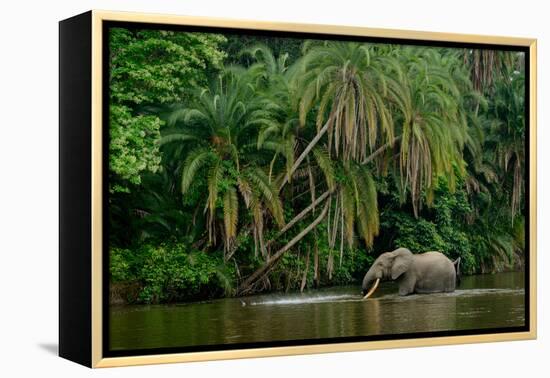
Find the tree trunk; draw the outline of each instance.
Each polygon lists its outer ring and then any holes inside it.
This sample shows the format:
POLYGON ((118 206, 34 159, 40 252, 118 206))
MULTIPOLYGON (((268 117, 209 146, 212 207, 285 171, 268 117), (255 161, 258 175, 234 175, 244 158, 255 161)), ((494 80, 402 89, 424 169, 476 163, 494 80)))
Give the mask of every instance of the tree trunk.
POLYGON ((387 148, 392 147, 395 143, 401 139, 401 136, 396 136, 398 137, 393 138, 393 140, 383 145, 376 150, 360 163, 364 165, 370 162, 374 159, 379 155, 384 152, 387 148))
POLYGON ((239 232, 239 236, 235 241, 229 250, 227 255, 224 258, 224 262, 226 262, 230 260, 231 259, 238 248, 240 244, 236 241, 243 238, 241 237, 249 234, 252 229, 252 225, 250 225, 243 229, 239 232))
POLYGON ((309 268, 310 255, 310 251, 311 249, 308 245, 308 249, 306 257, 306 264, 305 269, 303 274, 300 288, 300 292, 303 292, 307 282, 307 276, 309 268))
POLYGON ((281 190, 284 185, 288 182, 296 170, 302 162, 319 141, 328 129, 331 119, 329 119, 322 128, 311 141, 298 158, 294 163, 291 169, 287 174, 281 184, 279 190, 281 190))
POLYGON ((319 252, 318 248, 317 235, 316 231, 314 231, 314 239, 315 237, 314 246, 314 284, 315 288, 318 288, 320 284, 319 260, 319 252))
POLYGON ((270 257, 263 266, 259 268, 247 278, 243 284, 237 289, 237 294, 242 294, 250 290, 251 286, 259 279, 269 272, 280 258, 297 243, 301 240, 323 220, 327 213, 328 207, 328 202, 324 207, 320 215, 309 225, 297 235, 283 247, 270 257))
POLYGON ((267 248, 283 234, 287 231, 294 225, 301 220, 318 205, 330 195, 333 191, 328 190, 320 196, 312 203, 296 216, 280 230, 276 237, 266 243, 265 247, 267 248))

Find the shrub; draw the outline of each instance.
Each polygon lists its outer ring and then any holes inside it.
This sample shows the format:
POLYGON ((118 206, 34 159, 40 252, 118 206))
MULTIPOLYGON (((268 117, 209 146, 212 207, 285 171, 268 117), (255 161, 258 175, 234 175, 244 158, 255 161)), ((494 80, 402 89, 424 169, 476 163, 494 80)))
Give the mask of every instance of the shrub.
POLYGON ((189 251, 187 246, 183 244, 163 244, 158 246, 147 245, 134 250, 114 248, 111 249, 110 264, 111 282, 130 281, 134 280, 139 282, 141 289, 136 299, 138 302, 149 303, 169 302, 189 300, 232 293, 235 280, 235 272, 231 265, 223 265, 223 258, 220 254, 197 251, 189 251))

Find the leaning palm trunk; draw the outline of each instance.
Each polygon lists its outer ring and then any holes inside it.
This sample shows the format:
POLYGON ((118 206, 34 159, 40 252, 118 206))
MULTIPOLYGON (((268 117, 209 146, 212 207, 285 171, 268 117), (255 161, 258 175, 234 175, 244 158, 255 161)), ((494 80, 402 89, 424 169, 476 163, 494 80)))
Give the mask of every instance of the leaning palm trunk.
POLYGON ((289 182, 292 176, 298 167, 319 141, 323 137, 327 131, 330 125, 332 119, 330 118, 325 124, 318 132, 308 145, 296 160, 290 170, 286 175, 281 184, 279 190, 288 182, 289 182))
POLYGON ((267 246, 271 244, 273 241, 278 239, 281 235, 287 231, 298 222, 304 218, 308 213, 315 209, 315 207, 324 201, 333 191, 328 190, 320 196, 303 210, 282 228, 275 238, 271 240, 267 243, 267 246))
POLYGON ((306 258, 306 263, 302 278, 300 288, 300 292, 303 292, 307 282, 307 274, 309 270, 310 253, 311 249, 308 245, 308 248, 306 258))
POLYGON ((372 161, 377 157, 388 149, 394 146, 394 144, 402 138, 402 136, 398 136, 396 137, 395 137, 390 141, 380 147, 372 153, 361 162, 361 164, 365 165, 372 161))
POLYGON ((314 229, 314 281, 314 285, 316 288, 319 287, 320 283, 320 279, 319 258, 319 252, 317 238, 317 233, 314 229))
MULTIPOLYGON (((319 131, 300 155, 295 161, 289 172, 285 176, 279 187, 279 191, 288 183, 294 173, 299 167, 302 162, 308 155, 327 131, 330 125, 331 119, 329 119, 325 124, 319 131)), ((367 164, 384 152, 389 148, 393 147, 393 145, 403 137, 397 136, 390 141, 383 145, 373 152, 360 163, 363 164, 367 164)))
MULTIPOLYGON (((316 200, 303 210, 284 226, 274 238, 266 242, 263 249, 267 250, 271 245, 275 241, 293 226, 298 222, 307 216, 310 212, 314 210, 316 206, 322 203, 333 191, 328 190, 321 195, 316 200)), ((228 261, 234 254, 240 245, 238 241, 239 239, 243 239, 242 237, 238 237, 231 247, 226 255, 225 261, 228 261)), ((246 228, 241 231, 240 236, 245 236, 249 234, 251 230, 255 233, 255 224, 253 223, 246 228)), ((258 244, 260 244, 260 240, 258 240, 258 244)), ((316 257, 317 255, 317 248, 316 250, 316 257)), ((257 235, 254 235, 256 239, 257 235)), ((255 256, 257 258, 257 252, 255 256)))
POLYGON ((301 240, 320 223, 326 216, 328 208, 328 201, 324 207, 320 215, 309 225, 284 246, 269 258, 264 265, 251 274, 237 290, 237 294, 243 294, 251 290, 252 286, 257 280, 261 278, 271 270, 279 259, 297 243, 301 240))

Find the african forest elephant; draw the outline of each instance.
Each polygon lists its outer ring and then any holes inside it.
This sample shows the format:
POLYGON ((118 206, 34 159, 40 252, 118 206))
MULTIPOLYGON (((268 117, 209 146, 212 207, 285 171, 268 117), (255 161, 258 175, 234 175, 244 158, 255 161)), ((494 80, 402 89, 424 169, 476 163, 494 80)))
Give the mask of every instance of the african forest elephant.
POLYGON ((399 295, 403 296, 415 293, 422 294, 426 293, 449 292, 453 292, 460 277, 460 257, 453 262, 443 254, 439 252, 428 252, 420 254, 414 254, 409 250, 405 248, 399 248, 393 251, 381 254, 374 262, 364 277, 362 285, 364 299, 368 298, 376 289, 380 280, 395 280, 399 285, 399 295), (367 292, 373 281, 374 284, 369 292, 367 292))

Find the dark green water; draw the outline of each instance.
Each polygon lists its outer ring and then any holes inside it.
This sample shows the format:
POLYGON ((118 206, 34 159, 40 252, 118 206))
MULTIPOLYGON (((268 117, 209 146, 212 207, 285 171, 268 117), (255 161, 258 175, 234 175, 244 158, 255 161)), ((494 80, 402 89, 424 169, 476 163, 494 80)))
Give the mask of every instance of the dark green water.
POLYGON ((366 301, 361 300, 360 286, 340 287, 293 294, 275 294, 215 300, 205 302, 169 305, 112 306, 110 310, 110 343, 112 350, 186 346, 338 337, 389 334, 512 327, 525 325, 524 273, 499 273, 501 274, 463 277, 462 283, 455 293, 422 295, 398 297, 395 283, 382 283, 374 295, 366 301))

